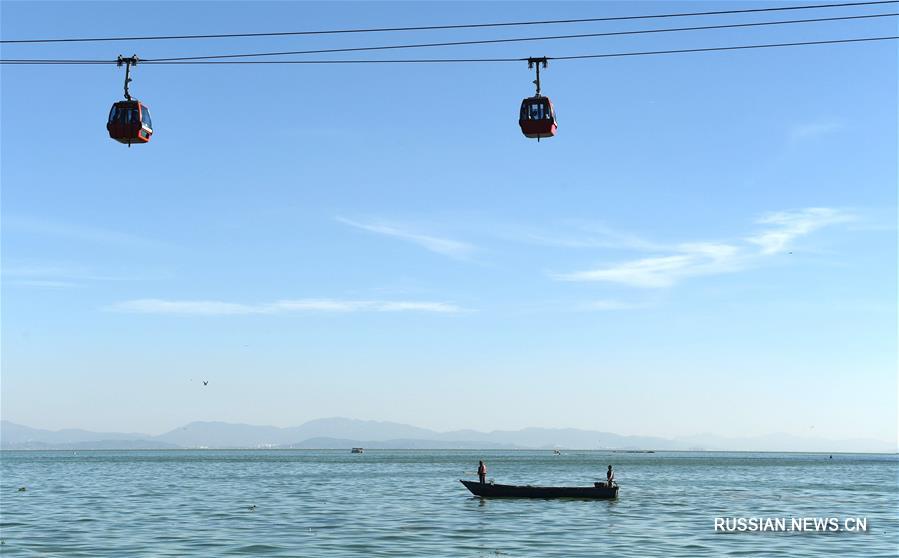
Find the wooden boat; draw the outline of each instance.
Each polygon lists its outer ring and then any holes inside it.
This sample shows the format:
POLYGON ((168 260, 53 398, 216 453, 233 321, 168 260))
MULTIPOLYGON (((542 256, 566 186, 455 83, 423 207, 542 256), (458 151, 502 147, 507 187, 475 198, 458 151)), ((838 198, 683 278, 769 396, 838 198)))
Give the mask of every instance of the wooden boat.
POLYGON ((476 481, 459 480, 474 495, 482 497, 525 498, 570 498, 593 499, 617 499, 619 487, 616 483, 610 488, 604 483, 595 483, 593 487, 561 487, 502 485, 504 484, 486 483, 482 484, 476 481))

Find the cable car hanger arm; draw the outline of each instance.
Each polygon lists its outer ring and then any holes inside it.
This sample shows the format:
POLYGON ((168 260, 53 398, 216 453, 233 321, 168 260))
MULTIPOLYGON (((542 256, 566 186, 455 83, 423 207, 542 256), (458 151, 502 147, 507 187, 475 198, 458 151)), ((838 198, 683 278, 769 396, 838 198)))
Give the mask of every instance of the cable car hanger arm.
POLYGON ((133 64, 135 67, 140 59, 135 55, 126 58, 119 54, 116 63, 119 68, 124 64, 126 68, 124 86, 124 95, 126 99, 131 102, 132 98, 129 91, 129 83, 132 81, 130 77, 130 68, 133 64))
POLYGON ((536 78, 533 83, 536 85, 536 97, 541 97, 540 74, 540 67, 542 64, 543 68, 547 68, 548 62, 548 57, 542 57, 540 58, 528 58, 527 60, 529 69, 536 67, 536 78))

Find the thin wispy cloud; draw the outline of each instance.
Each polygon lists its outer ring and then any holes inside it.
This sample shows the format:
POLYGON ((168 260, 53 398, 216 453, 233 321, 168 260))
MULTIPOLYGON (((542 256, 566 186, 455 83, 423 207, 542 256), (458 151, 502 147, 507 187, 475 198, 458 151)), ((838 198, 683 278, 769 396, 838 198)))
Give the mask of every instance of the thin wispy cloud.
POLYGON ((767 230, 763 231, 756 235, 748 237, 748 241, 759 246, 763 254, 771 254, 784 251, 795 239, 827 226, 855 220, 855 216, 846 212, 829 208, 809 208, 798 211, 769 213, 760 218, 757 223, 770 226, 767 230))
POLYGON ((736 263, 739 250, 734 246, 726 244, 695 243, 680 245, 677 253, 670 255, 637 259, 610 266, 584 271, 554 275, 557 279, 565 281, 604 281, 646 288, 668 287, 680 280, 688 277, 733 271, 737 269, 736 263))
POLYGON ((491 224, 489 233, 508 241, 520 243, 551 247, 557 247, 578 249, 583 248, 595 248, 628 249, 642 251, 655 251, 667 249, 664 245, 649 241, 636 235, 616 230, 600 222, 588 222, 578 221, 564 223, 552 231, 516 225, 503 225, 491 224))
POLYGON ((672 247, 667 254, 636 259, 576 272, 553 274, 554 278, 561 281, 587 282, 591 281, 608 282, 643 288, 660 288, 669 287, 687 278, 734 272, 756 265, 761 258, 781 253, 789 249, 794 241, 824 227, 853 220, 853 215, 837 209, 827 208, 808 208, 800 210, 765 214, 756 222, 765 228, 739 242, 705 242, 683 243, 672 247))
POLYGON ((432 252, 459 259, 464 259, 471 255, 476 249, 473 245, 460 241, 424 234, 391 224, 377 223, 365 223, 337 216, 336 220, 344 224, 369 232, 395 238, 418 245, 432 252))
POLYGON ((161 273, 140 275, 128 274, 102 273, 85 266, 69 263, 29 263, 23 264, 4 265, 0 272, 4 285, 43 288, 65 288, 82 286, 89 283, 104 282, 155 280, 169 278, 168 274, 161 273))
POLYGON ((834 119, 829 119, 812 122, 809 122, 793 126, 789 131, 789 137, 792 142, 796 142, 815 138, 835 132, 845 127, 842 121, 834 119))
POLYGON ((647 308, 651 305, 648 303, 642 303, 628 302, 612 299, 607 299, 603 300, 598 300, 590 301, 581 305, 581 309, 587 311, 611 311, 630 310, 647 308))
POLYGON ((35 279, 23 279, 21 280, 3 281, 3 286, 11 286, 36 288, 59 289, 70 288, 79 286, 77 283, 62 281, 35 279))
POLYGON ((357 312, 423 312, 449 314, 465 312, 467 310, 450 303, 423 301, 386 301, 366 300, 310 299, 281 300, 269 303, 249 304, 210 300, 186 300, 136 299, 113 304, 108 310, 119 312, 149 314, 212 316, 297 313, 308 312, 348 313, 357 312))
POLYGON ((134 279, 134 277, 125 276, 100 274, 86 267, 71 265, 14 265, 2 267, 2 275, 5 277, 27 279, 36 279, 51 280, 55 278, 74 281, 117 281, 134 279))
POLYGON ((131 313, 154 314, 210 315, 238 315, 266 313, 266 307, 209 300, 199 300, 189 301, 185 300, 177 301, 158 299, 136 299, 118 303, 108 308, 111 310, 131 313))
POLYGON ((665 245, 647 240, 647 239, 633 233, 620 231, 600 222, 590 221, 592 222, 576 222, 576 228, 586 234, 580 241, 597 246, 644 251, 655 251, 665 249, 665 245))
POLYGON ((159 247, 159 243, 130 233, 88 225, 63 222, 50 219, 25 216, 5 216, 2 222, 4 234, 12 233, 44 236, 64 239, 68 241, 75 241, 96 244, 113 245, 131 247, 159 247))

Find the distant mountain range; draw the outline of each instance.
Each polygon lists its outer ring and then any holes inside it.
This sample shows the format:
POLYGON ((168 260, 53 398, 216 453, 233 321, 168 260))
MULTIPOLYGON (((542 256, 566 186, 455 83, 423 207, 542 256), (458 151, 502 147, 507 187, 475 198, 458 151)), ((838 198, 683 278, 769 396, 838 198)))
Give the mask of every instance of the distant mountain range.
POLYGON ((756 437, 733 438, 705 435, 671 439, 658 437, 626 436, 606 432, 576 429, 526 428, 521 430, 483 432, 468 430, 440 432, 398 423, 337 418, 326 418, 307 422, 299 426, 284 428, 220 422, 194 422, 160 435, 100 432, 72 429, 53 431, 32 428, 7 421, 0 421, 0 449, 179 449, 208 448, 347 449, 353 447, 393 449, 555 449, 674 450, 855 452, 897 453, 897 445, 872 439, 833 440, 778 434, 756 437))

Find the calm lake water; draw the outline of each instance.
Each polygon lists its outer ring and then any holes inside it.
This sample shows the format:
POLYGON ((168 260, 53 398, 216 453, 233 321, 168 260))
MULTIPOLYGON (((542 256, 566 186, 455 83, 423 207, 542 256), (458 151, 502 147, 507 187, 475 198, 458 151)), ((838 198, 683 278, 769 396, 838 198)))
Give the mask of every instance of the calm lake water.
POLYGON ((156 451, 0 452, 0 553, 4 556, 81 556, 85 557, 162 556, 491 556, 636 556, 896 556, 899 551, 899 458, 895 455, 800 454, 663 452, 648 454, 597 452, 477 451, 368 451, 358 456, 345 451, 205 451, 156 451), (613 464, 621 489, 616 501, 548 500, 483 500, 472 497, 457 479, 474 477, 479 458, 487 461, 488 477, 502 483, 588 485, 604 476, 607 464, 613 464), (783 532, 715 533, 715 517, 867 517, 869 532, 809 533, 783 532))

